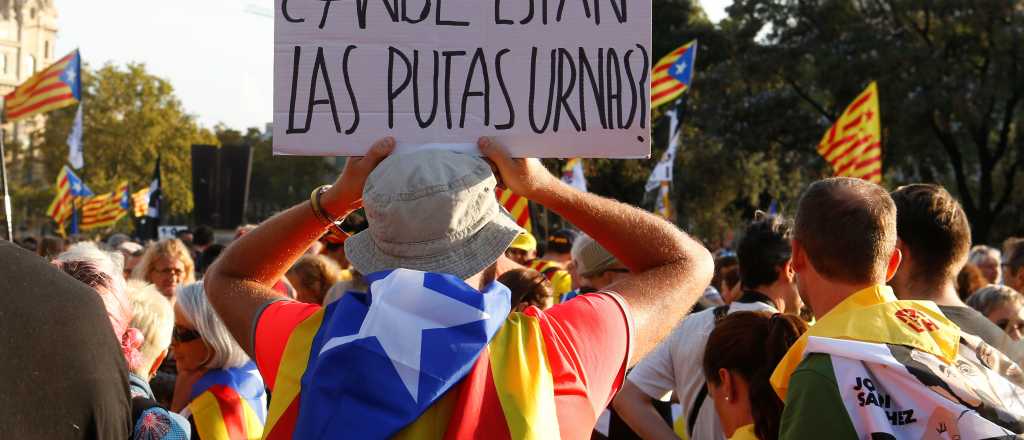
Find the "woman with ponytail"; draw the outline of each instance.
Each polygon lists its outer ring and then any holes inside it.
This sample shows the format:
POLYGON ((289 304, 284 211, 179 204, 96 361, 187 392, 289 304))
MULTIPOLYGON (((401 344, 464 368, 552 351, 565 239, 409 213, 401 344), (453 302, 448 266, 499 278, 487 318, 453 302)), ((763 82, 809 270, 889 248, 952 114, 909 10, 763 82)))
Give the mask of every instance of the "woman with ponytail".
POLYGON ((796 316, 761 312, 738 312, 727 316, 718 323, 710 335, 706 348, 703 365, 709 392, 726 436, 731 440, 777 440, 783 404, 770 384, 769 379, 776 366, 792 345, 807 329, 806 323, 796 316))
POLYGON ((144 341, 143 332, 130 326, 133 316, 123 272, 121 256, 99 250, 93 243, 83 242, 75 245, 56 257, 52 264, 94 290, 102 300, 115 336, 120 344, 129 374, 129 387, 132 397, 133 439, 149 439, 182 438, 190 429, 187 420, 158 406, 154 400, 147 381, 134 373, 142 364, 141 348, 144 341))

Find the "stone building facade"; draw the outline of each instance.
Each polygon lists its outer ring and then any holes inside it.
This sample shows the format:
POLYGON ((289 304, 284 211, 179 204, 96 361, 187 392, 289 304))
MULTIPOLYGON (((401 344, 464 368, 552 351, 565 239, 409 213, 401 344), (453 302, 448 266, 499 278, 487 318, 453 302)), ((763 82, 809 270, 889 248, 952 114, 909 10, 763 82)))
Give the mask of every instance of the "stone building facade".
MULTIPOLYGON (((49 66, 63 55, 55 53, 57 34, 57 11, 53 0, 0 0, 0 97, 5 96, 37 72, 49 66)), ((5 142, 17 141, 16 145, 8 144, 6 155, 8 170, 13 178, 26 183, 38 180, 39 176, 33 166, 24 166, 33 161, 27 159, 37 157, 37 151, 32 147, 31 136, 44 128, 45 116, 39 115, 19 122, 17 125, 9 123, 2 124, 5 142)))

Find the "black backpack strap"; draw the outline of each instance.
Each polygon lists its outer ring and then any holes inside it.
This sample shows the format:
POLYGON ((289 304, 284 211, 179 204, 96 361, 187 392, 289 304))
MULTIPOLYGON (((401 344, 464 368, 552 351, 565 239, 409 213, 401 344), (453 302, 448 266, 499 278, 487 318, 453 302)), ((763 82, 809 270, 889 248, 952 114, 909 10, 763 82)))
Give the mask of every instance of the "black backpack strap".
POLYGON ((701 387, 695 399, 694 404, 687 418, 686 430, 689 438, 693 438, 693 430, 701 408, 708 395, 708 387, 706 381, 701 387))
MULTIPOLYGON (((686 427, 688 436, 692 438, 694 426, 695 424, 701 408, 708 395, 708 387, 706 381, 701 387, 696 396, 693 407, 691 409, 687 418, 687 425, 686 427)), ((726 317, 729 313, 730 305, 725 305, 719 306, 713 309, 714 320, 716 324, 726 317)))

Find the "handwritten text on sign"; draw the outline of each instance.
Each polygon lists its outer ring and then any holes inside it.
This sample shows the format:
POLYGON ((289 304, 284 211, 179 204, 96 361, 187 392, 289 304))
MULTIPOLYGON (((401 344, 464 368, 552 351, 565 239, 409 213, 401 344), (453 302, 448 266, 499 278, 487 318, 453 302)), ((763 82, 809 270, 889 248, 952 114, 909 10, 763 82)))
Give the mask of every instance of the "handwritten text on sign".
POLYGON ((380 136, 395 135, 402 149, 427 144, 452 144, 467 149, 480 136, 493 136, 510 147, 517 156, 552 157, 645 157, 649 155, 651 2, 624 0, 276 0, 274 134, 274 152, 284 154, 333 155, 361 155, 380 136))

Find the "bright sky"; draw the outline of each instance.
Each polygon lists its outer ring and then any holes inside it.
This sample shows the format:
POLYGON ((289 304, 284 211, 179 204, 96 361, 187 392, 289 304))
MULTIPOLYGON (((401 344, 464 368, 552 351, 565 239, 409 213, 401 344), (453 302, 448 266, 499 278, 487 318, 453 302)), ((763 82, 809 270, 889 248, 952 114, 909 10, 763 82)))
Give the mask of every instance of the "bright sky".
MULTIPOLYGON (((56 0, 59 31, 57 45, 58 56, 77 47, 81 49, 83 60, 97 67, 109 61, 119 64, 135 61, 145 63, 150 72, 170 80, 188 113, 197 115, 201 124, 210 127, 221 122, 232 128, 262 127, 272 120, 273 19, 246 11, 252 9, 269 11, 275 3, 271 0, 179 0, 171 2, 109 0, 56 0)), ((724 8, 731 4, 732 0, 701 0, 710 19, 716 23, 725 16, 724 8)))

